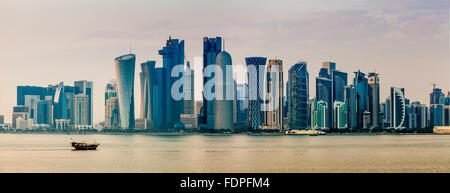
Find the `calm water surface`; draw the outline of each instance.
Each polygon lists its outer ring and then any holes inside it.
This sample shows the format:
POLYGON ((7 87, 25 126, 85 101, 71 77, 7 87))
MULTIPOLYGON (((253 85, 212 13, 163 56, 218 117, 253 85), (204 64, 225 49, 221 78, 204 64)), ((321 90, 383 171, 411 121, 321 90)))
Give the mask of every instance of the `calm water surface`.
POLYGON ((450 135, 385 135, 363 136, 250 136, 244 135, 222 136, 204 136, 200 135, 184 136, 108 135, 62 135, 40 134, 0 134, 0 172, 399 172, 450 172, 450 135), (73 151, 69 143, 69 137, 81 140, 92 141, 96 140, 101 143, 97 151, 73 151))

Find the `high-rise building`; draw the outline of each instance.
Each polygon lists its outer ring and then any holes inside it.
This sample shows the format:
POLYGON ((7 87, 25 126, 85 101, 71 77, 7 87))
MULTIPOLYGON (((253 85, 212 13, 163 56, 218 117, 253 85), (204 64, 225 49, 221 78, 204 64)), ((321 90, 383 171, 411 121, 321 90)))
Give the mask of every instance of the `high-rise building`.
POLYGON ((344 102, 344 88, 347 84, 347 73, 336 70, 336 62, 323 62, 323 65, 319 72, 319 76, 316 80, 316 96, 317 100, 321 100, 326 101, 328 106, 327 109, 328 117, 331 117, 327 121, 327 128, 333 127, 334 125, 332 117, 333 117, 333 105, 334 101, 344 102))
MULTIPOLYGON (((222 51, 217 55, 216 60, 216 68, 220 68, 223 74, 215 74, 215 91, 214 116, 214 129, 229 130, 233 131, 233 112, 234 90, 234 86, 233 73, 228 71, 232 69, 232 60, 230 55, 227 51, 222 51)), ((221 71, 216 70, 217 73, 221 71)))
POLYGON ((93 126, 93 83, 92 81, 82 80, 80 81, 75 81, 74 83, 74 87, 75 91, 74 95, 82 94, 87 96, 88 103, 87 116, 88 118, 86 126, 87 125, 93 126))
POLYGON ((295 64, 289 69, 288 73, 288 77, 289 83, 286 91, 288 94, 288 106, 289 110, 288 123, 290 129, 297 130, 304 130, 308 129, 309 117, 308 105, 309 95, 309 74, 307 70, 307 63, 303 61, 295 64))
POLYGON ((184 108, 183 113, 186 114, 195 114, 195 100, 194 96, 195 92, 194 81, 195 79, 194 74, 194 70, 191 68, 190 63, 188 60, 186 63, 186 66, 184 78, 184 88, 183 86, 184 92, 184 108))
POLYGON ((151 103, 152 105, 152 110, 150 111, 154 112, 152 115, 154 123, 154 129, 160 130, 161 131, 165 131, 168 129, 167 124, 167 114, 164 112, 168 110, 169 109, 165 109, 166 104, 165 102, 167 99, 167 92, 165 92, 166 77, 166 69, 162 67, 160 68, 155 68, 155 79, 154 92, 155 94, 151 103))
POLYGON ((128 54, 115 58, 115 64, 118 93, 119 100, 120 122, 120 127, 123 129, 134 129, 135 125, 135 121, 134 98, 134 88, 135 66, 135 58, 136 58, 134 54, 128 54))
POLYGON ((154 87, 155 83, 155 61, 148 61, 141 64, 140 80, 141 86, 141 98, 140 117, 144 122, 144 129, 153 129, 154 127, 154 123, 153 116, 154 112, 152 112, 153 107, 152 106, 152 101, 154 101, 155 93, 154 87))
POLYGON ((165 118, 161 129, 169 129, 174 128, 176 123, 180 122, 180 116, 183 111, 184 105, 183 99, 179 100, 175 100, 171 93, 173 85, 178 78, 171 76, 172 70, 175 66, 180 65, 184 65, 185 56, 184 47, 184 40, 172 39, 169 35, 169 39, 166 41, 166 45, 160 50, 158 52, 163 58, 163 63, 164 73, 163 78, 166 80, 163 83, 162 93, 164 97, 162 108, 165 118))
POLYGON ((89 96, 85 94, 76 94, 74 100, 75 101, 74 108, 74 125, 77 126, 86 126, 90 125, 90 121, 89 123, 90 118, 90 114, 89 112, 91 108, 90 103, 89 96))
POLYGON ((391 87, 390 91, 391 103, 391 104, 390 127, 396 129, 401 129, 405 127, 406 109, 405 97, 404 92, 404 88, 401 88, 391 87))
POLYGON ((317 101, 315 98, 312 102, 311 107, 311 128, 316 129, 320 129, 325 130, 329 128, 326 124, 328 122, 327 119, 329 119, 327 111, 328 105, 325 101, 319 100, 321 101, 317 101))
POLYGON ((347 110, 348 108, 347 101, 343 102, 339 101, 335 101, 333 104, 333 118, 334 128, 341 129, 348 128, 347 123, 347 110))
POLYGON ((5 123, 4 120, 4 115, 0 115, 0 125, 3 125, 5 123))
POLYGON ((332 121, 328 118, 332 117, 332 106, 329 105, 332 104, 332 80, 326 77, 321 76, 323 77, 317 77, 316 80, 316 100, 325 102, 328 105, 326 109, 327 113, 327 118, 325 124, 325 128, 328 128, 332 127, 332 121))
POLYGON ((442 89, 434 87, 433 86, 433 90, 430 94, 430 104, 441 104, 442 99, 445 97, 444 92, 443 94, 442 89))
POLYGON ((364 112, 368 110, 368 80, 365 75, 365 74, 358 70, 359 71, 355 72, 355 76, 353 80, 353 85, 355 85, 357 94, 357 127, 359 128, 363 128, 363 118, 364 112))
POLYGON ((266 74, 266 83, 265 85, 267 92, 265 92, 265 98, 266 108, 267 108, 264 112, 264 128, 269 129, 274 129, 283 130, 283 98, 284 90, 283 73, 283 69, 282 60, 276 59, 271 59, 267 65, 266 74))
MULTIPOLYGON (((206 68, 212 65, 216 65, 216 58, 218 54, 222 51, 222 37, 211 38, 205 37, 203 39, 203 69, 208 69, 206 68)), ((214 95, 215 91, 213 86, 212 92, 205 92, 203 96, 203 104, 199 121, 200 123, 200 127, 208 129, 214 129, 214 100, 207 100, 215 97, 207 95, 214 95)), ((205 86, 214 76, 203 75, 203 89, 205 86)))
POLYGON ((347 123, 347 127, 351 129, 356 128, 357 128, 357 113, 358 109, 357 102, 357 94, 356 87, 353 85, 349 85, 345 87, 345 101, 347 104, 347 117, 346 121, 347 123))
POLYGON ((430 104, 430 126, 444 126, 444 105, 440 104, 430 104))
POLYGON ((194 84, 194 70, 191 68, 189 60, 188 62, 187 60, 185 69, 184 80, 183 90, 184 94, 184 107, 183 114, 179 115, 181 116, 180 120, 185 126, 185 128, 189 129, 193 129, 198 127, 198 117, 196 113, 195 113, 194 84))
POLYGON ((236 87, 236 94, 237 118, 237 122, 246 122, 248 117, 248 103, 249 105, 248 96, 248 84, 244 83, 242 84, 237 84, 236 87))
POLYGON ((368 112, 370 112, 371 116, 371 127, 373 128, 378 127, 380 126, 379 122, 380 122, 379 114, 380 112, 379 107, 380 109, 380 97, 379 90, 380 86, 379 81, 379 77, 377 73, 369 73, 368 76, 368 112))
POLYGON ((119 102, 117 92, 117 84, 115 80, 111 80, 107 85, 105 89, 105 127, 109 129, 116 129, 120 128, 120 121, 119 102))
POLYGON ((261 108, 261 106, 264 102, 262 92, 264 83, 264 74, 267 58, 263 57, 245 57, 247 67, 248 75, 248 96, 249 100, 248 117, 248 126, 253 129, 258 129, 263 124, 264 118, 264 113, 261 108))

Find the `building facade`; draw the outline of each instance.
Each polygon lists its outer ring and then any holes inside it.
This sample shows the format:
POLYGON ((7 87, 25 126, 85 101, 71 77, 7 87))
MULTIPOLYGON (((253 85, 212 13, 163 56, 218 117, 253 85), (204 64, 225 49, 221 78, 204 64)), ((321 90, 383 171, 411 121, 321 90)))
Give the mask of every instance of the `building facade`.
POLYGON ((249 128, 254 129, 258 129, 263 124, 264 120, 264 113, 261 108, 261 106, 263 103, 263 95, 262 95, 264 87, 264 75, 267 58, 263 57, 247 57, 245 59, 247 67, 248 75, 248 98, 249 102, 248 115, 248 124, 249 128))
POLYGON ((135 60, 136 56, 133 54, 128 54, 115 58, 115 63, 117 86, 118 90, 117 94, 119 99, 120 123, 120 128, 125 129, 134 129, 135 125, 135 120, 134 97, 134 88, 135 66, 135 60))
POLYGON ((288 106, 289 110, 288 114, 289 128, 295 130, 304 130, 308 129, 308 122, 310 121, 308 108, 309 92, 309 74, 307 70, 307 63, 302 61, 295 64, 289 69, 288 73, 288 77, 289 83, 286 91, 288 95, 288 106))

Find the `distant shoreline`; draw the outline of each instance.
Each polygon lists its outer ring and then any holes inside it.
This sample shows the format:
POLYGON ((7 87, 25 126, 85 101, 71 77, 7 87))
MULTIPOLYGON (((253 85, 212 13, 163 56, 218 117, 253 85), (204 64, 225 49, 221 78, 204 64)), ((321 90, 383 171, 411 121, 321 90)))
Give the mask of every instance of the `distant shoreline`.
MULTIPOLYGON (((291 135, 286 135, 282 133, 211 133, 189 132, 152 132, 132 133, 110 132, 0 132, 0 134, 44 134, 67 135, 125 135, 123 136, 132 135, 139 135, 162 136, 191 136, 195 135, 212 136, 237 136, 241 135, 254 136, 293 136, 291 135)), ((444 135, 446 134, 424 133, 395 133, 377 132, 371 133, 367 132, 367 133, 361 132, 363 133, 328 133, 323 136, 364 136, 387 135, 444 135)), ((307 135, 295 135, 298 136, 309 136, 307 135)))

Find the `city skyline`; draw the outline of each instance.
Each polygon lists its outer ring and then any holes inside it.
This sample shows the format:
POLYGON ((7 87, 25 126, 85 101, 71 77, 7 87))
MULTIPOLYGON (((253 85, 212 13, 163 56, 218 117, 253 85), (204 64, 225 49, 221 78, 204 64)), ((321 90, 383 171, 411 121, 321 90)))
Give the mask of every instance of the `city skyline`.
MULTIPOLYGON (((139 26, 131 26, 131 32, 118 30, 99 34, 102 28, 91 30, 81 30, 74 34, 51 36, 57 34, 63 34, 69 27, 66 23, 57 29, 55 24, 61 24, 59 19, 52 20, 47 17, 62 15, 77 27, 89 26, 82 23, 88 19, 73 20, 78 15, 72 12, 83 8, 77 7, 66 14, 59 12, 45 14, 30 7, 24 7, 24 11, 39 12, 37 18, 55 32, 39 29, 31 33, 30 27, 40 27, 35 25, 27 26, 11 25, 6 32, 1 32, 0 39, 7 44, 0 45, 1 68, 4 75, 0 79, 2 83, 0 90, 0 115, 5 115, 5 122, 11 122, 12 107, 16 104, 16 87, 21 85, 40 86, 54 85, 62 81, 66 84, 79 80, 94 81, 94 123, 104 120, 104 87, 114 76, 114 57, 128 53, 130 44, 134 47, 130 50, 137 55, 136 64, 155 59, 157 66, 162 66, 162 58, 157 52, 163 45, 169 35, 186 41, 186 58, 191 61, 196 57, 201 57, 202 38, 219 36, 224 38, 228 50, 232 56, 234 65, 245 65, 244 57, 261 56, 271 59, 277 58, 283 60, 284 73, 299 60, 307 61, 310 76, 310 98, 315 97, 315 78, 323 62, 328 61, 336 62, 339 70, 349 74, 348 81, 353 79, 352 73, 360 69, 365 73, 376 71, 380 76, 380 102, 387 98, 390 86, 405 88, 407 97, 413 101, 417 100, 424 104, 429 104, 429 94, 432 90, 431 83, 435 82, 444 92, 449 90, 448 23, 448 1, 436 1, 430 4, 424 1, 400 2, 387 6, 382 2, 374 9, 363 6, 375 2, 355 1, 347 8, 332 4, 328 6, 317 4, 312 5, 312 11, 300 9, 299 5, 291 7, 292 13, 286 13, 277 17, 269 12, 262 28, 257 26, 259 19, 251 17, 236 24, 219 22, 219 27, 208 27, 214 24, 209 20, 205 22, 196 23, 203 20, 196 17, 183 19, 180 23, 189 19, 188 24, 198 24, 193 27, 183 25, 177 26, 176 14, 168 19, 167 29, 154 32, 144 27, 150 26, 137 21, 139 26), (369 37, 370 25, 376 25, 381 32, 369 37), (356 24, 354 34, 347 29, 337 28, 335 23, 342 24, 345 28, 356 24), (224 27, 232 27, 237 30, 248 22, 254 24, 241 30, 237 33, 224 27), (400 24, 407 29, 415 29, 410 34, 396 28, 395 24, 400 24), (326 27, 333 27, 333 32, 323 32, 326 27), (141 26, 147 30, 142 33, 138 33, 141 26), (295 11, 300 11, 300 16, 294 15, 295 11), (40 46, 32 46, 31 41, 40 46), (72 42, 82 40, 78 44, 72 42), (289 24, 298 24, 291 27, 289 24)), ((139 117, 140 95, 140 83, 135 81, 134 87, 135 117, 139 117)), ((266 14, 267 4, 255 8, 252 12, 259 16, 266 14)), ((217 17, 224 19, 231 16, 225 13, 230 7, 225 6, 217 17)), ((19 18, 20 10, 10 14, 19 21, 28 18, 27 14, 19 18)), ((248 2, 243 2, 243 8, 237 10, 237 15, 244 15, 244 8, 248 8, 248 2)), ((212 13, 195 9, 199 15, 211 15, 212 13)), ((5 7, 20 6, 13 2, 7 2, 5 7)), ((124 8, 126 13, 131 13, 131 8, 136 4, 124 8)), ((85 10, 88 14, 93 12, 95 5, 85 10)), ((199 6, 199 0, 186 6, 199 6)), ((137 17, 131 14, 123 18, 130 19, 137 17)), ((286 7, 290 5, 283 2, 277 6, 286 7)), ((220 6, 220 3, 209 3, 210 6, 220 6)), ((51 4, 61 9, 65 5, 51 4)), ((104 18, 99 18, 92 23, 101 22, 104 18)), ((111 27, 109 23, 101 26, 106 28, 111 27)), ((139 75, 136 71, 135 80, 139 80, 139 75)), ((136 14, 141 14, 143 10, 139 9, 136 14)), ((196 84, 196 92, 201 91, 196 84)), ((73 3, 81 6, 83 2, 73 3)), ((49 9, 48 5, 39 5, 49 9)), ((287 81, 287 72, 283 77, 287 81)), ((118 7, 108 7, 113 10, 118 7)))

